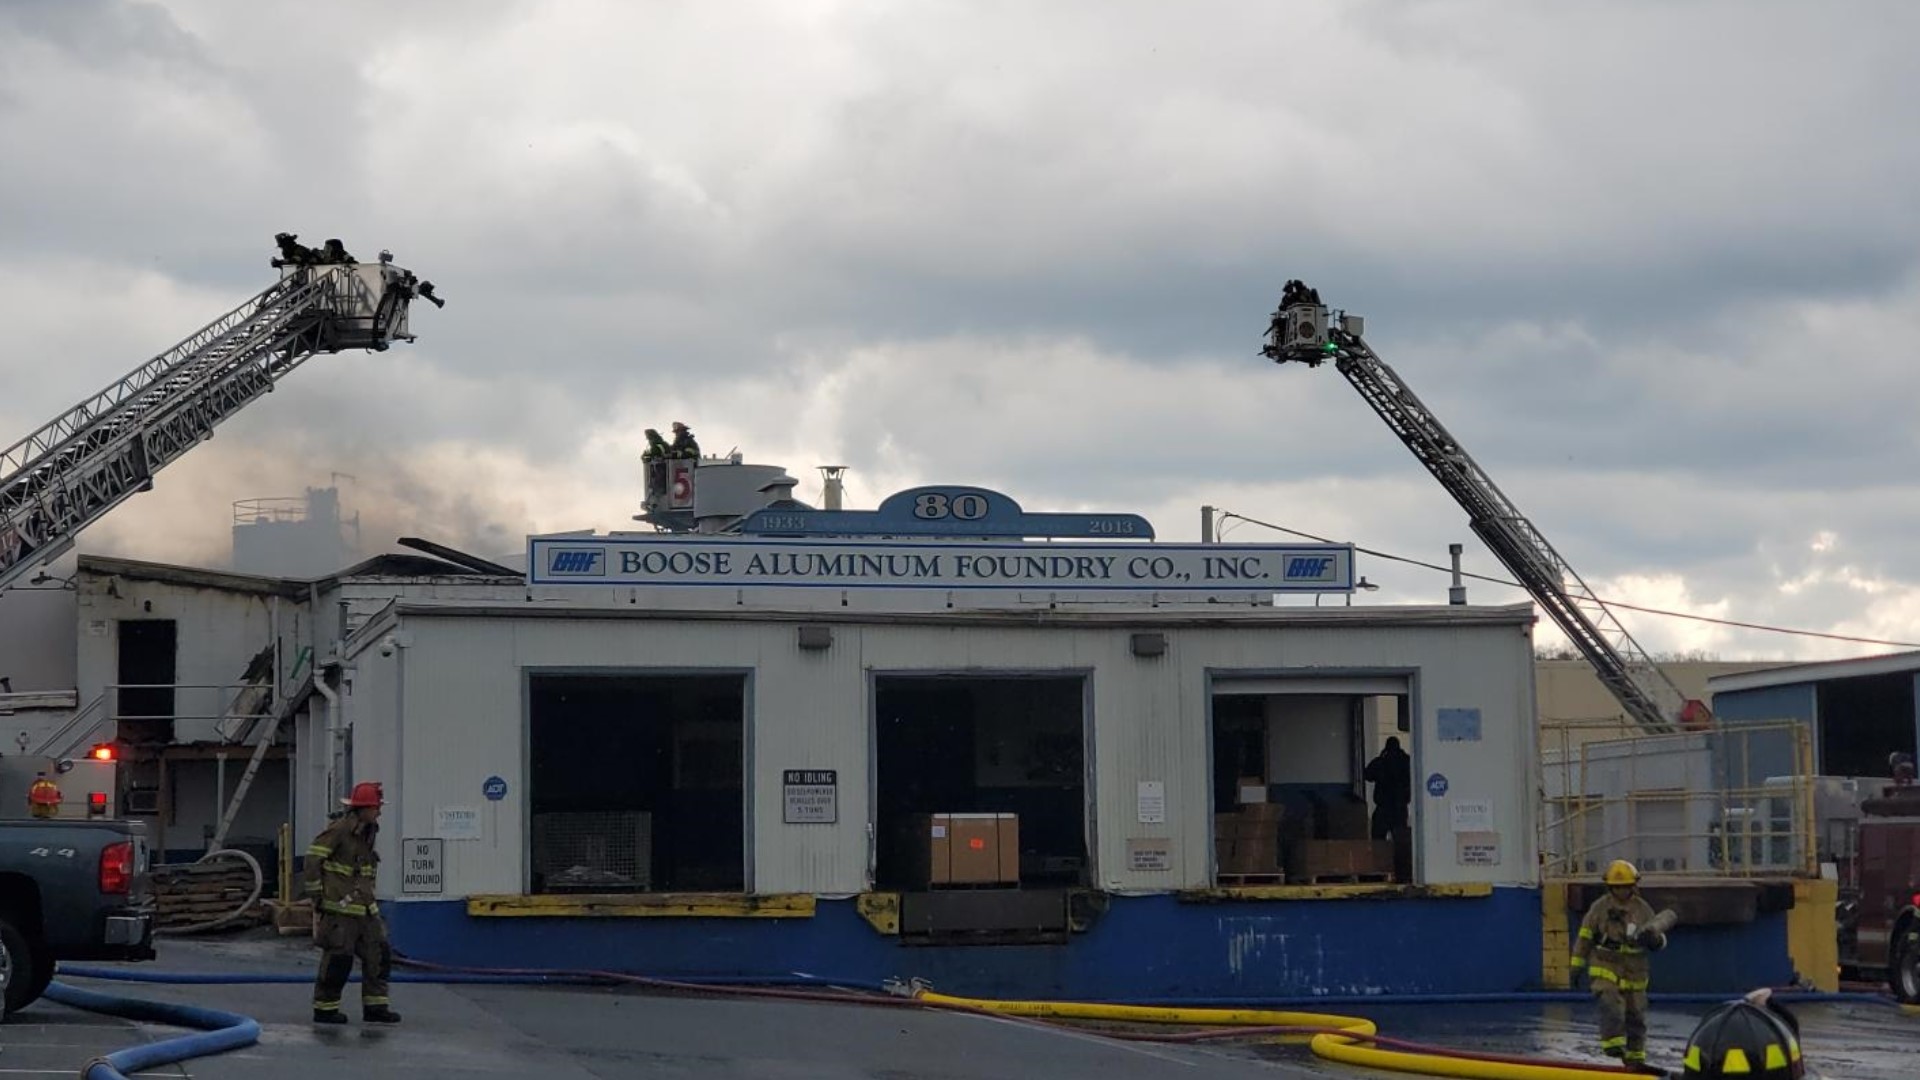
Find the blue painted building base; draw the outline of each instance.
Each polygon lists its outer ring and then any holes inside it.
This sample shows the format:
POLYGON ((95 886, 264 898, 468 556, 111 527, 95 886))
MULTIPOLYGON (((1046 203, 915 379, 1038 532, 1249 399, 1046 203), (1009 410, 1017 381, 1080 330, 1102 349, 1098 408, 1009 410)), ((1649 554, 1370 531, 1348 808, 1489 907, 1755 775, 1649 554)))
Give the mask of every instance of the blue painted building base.
MULTIPOLYGON (((927 980, 943 992, 966 996, 1092 1000, 1182 1000, 1514 993, 1541 987, 1542 915, 1538 890, 1500 887, 1486 897, 1186 902, 1170 895, 1111 898, 1109 909, 1067 944, 1046 946, 910 946, 877 931, 858 914, 853 900, 820 900, 812 918, 470 917, 463 900, 383 903, 397 950, 412 959, 463 967, 615 971, 648 976, 790 981, 797 975, 868 987, 890 978, 927 980)), ((1760 923, 1677 934, 1674 946, 1655 961, 1655 990, 1735 992, 1788 981, 1784 916, 1768 916, 1760 923)))
POLYGON ((1760 987, 1794 986, 1796 976, 1789 951, 1786 913, 1761 914, 1750 924, 1683 926, 1670 935, 1668 948, 1652 958, 1651 992, 1741 994, 1760 987))

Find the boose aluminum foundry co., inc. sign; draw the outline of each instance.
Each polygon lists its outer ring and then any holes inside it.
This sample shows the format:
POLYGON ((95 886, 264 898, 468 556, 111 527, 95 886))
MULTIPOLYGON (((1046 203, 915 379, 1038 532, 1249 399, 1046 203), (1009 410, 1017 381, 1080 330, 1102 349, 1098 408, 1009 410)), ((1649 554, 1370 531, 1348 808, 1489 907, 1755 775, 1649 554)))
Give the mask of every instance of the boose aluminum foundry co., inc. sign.
POLYGON ((759 528, 746 535, 633 534, 533 536, 528 539, 528 584, 654 587, 796 587, 841 589, 1000 590, 1083 594, 1124 593, 1196 598, 1211 596, 1240 598, 1259 593, 1338 593, 1354 589, 1354 549, 1348 544, 1175 544, 1140 541, 1153 536, 1144 519, 1132 514, 1029 514, 1004 495, 978 488, 928 487, 899 493, 882 503, 882 511, 760 511, 748 519, 759 528), (1059 537, 1042 543, 1018 538, 1037 534, 1059 537), (906 527, 915 518, 923 519, 921 530, 906 527))

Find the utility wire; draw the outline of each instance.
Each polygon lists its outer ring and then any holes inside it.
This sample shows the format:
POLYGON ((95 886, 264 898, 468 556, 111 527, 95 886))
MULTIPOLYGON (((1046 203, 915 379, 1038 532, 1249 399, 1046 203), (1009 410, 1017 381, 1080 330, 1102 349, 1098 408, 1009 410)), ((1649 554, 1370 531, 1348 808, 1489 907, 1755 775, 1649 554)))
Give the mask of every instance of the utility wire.
MULTIPOLYGON (((1869 638, 1723 619, 1690 613, 1658 609, 1595 597, 1604 606, 1655 615, 1752 630, 1854 643, 1889 646, 1910 649, 1920 649, 1920 643, 1869 638)), ((1453 568, 1355 545, 1354 550, 1369 556, 1451 574, 1453 568)), ((1223 510, 1222 517, 1235 519, 1276 531, 1323 543, 1340 543, 1326 538, 1223 510)), ((1518 582, 1462 570, 1461 576, 1491 583, 1525 589, 1518 582)))

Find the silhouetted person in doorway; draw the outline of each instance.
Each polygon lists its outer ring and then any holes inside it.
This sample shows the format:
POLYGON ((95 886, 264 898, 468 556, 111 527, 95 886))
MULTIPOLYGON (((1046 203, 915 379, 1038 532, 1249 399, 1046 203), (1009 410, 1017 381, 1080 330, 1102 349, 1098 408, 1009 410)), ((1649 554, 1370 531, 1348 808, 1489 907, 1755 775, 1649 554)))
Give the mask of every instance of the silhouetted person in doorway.
POLYGON ((1410 756, 1402 750, 1397 737, 1389 737, 1379 755, 1364 768, 1363 778, 1373 786, 1372 838, 1376 840, 1391 838, 1397 843, 1408 839, 1412 776, 1410 756))

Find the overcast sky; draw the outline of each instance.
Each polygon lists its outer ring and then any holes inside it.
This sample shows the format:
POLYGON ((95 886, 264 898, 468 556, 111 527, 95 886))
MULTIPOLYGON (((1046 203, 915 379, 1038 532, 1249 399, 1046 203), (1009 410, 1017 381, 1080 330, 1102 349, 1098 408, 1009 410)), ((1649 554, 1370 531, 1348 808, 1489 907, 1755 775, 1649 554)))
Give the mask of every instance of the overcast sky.
MULTIPOLYGON (((1599 593, 1645 606, 1920 643, 1920 429, 1912 420, 1920 323, 1919 6, 1910 1, 1541 2, 680 2, 0 0, 0 442, 22 435, 270 283, 271 234, 341 238, 363 258, 384 247, 438 285, 449 306, 415 310, 416 345, 315 359, 83 537, 82 550, 222 565, 234 502, 338 481, 377 550, 407 532, 499 555, 533 531, 634 526, 643 428, 685 419, 708 449, 787 466, 817 502, 817 463, 848 463, 850 506, 923 482, 975 483, 1004 490, 1031 509, 1140 511, 1169 539, 1196 539, 1202 505, 1433 562, 1463 541, 1469 570, 1503 575, 1453 502, 1333 369, 1278 368, 1255 355, 1282 283, 1297 275, 1368 320, 1368 338, 1599 593)), ((1814 658, 1888 650, 1627 615, 1645 647, 1737 657, 1814 658)), ((1363 557, 1372 603, 1445 602, 1445 575, 1363 557)), ((1475 602, 1515 602, 1519 590, 1474 583, 1475 602)), ((1287 539, 1239 522, 1228 541, 1287 539)))

